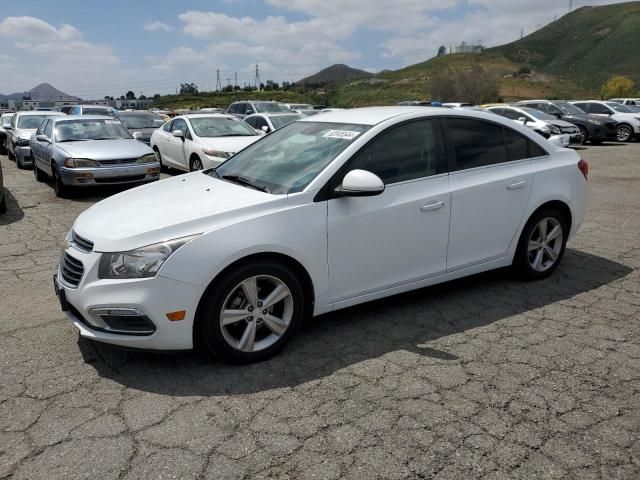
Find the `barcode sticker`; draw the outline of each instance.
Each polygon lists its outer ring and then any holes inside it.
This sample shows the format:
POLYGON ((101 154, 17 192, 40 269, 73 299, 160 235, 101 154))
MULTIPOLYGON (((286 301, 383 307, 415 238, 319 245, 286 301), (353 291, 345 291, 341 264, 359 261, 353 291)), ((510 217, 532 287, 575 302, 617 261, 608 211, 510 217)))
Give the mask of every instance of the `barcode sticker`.
POLYGON ((358 136, 360 132, 340 130, 331 130, 323 135, 324 138, 335 138, 347 140, 351 140, 358 136))

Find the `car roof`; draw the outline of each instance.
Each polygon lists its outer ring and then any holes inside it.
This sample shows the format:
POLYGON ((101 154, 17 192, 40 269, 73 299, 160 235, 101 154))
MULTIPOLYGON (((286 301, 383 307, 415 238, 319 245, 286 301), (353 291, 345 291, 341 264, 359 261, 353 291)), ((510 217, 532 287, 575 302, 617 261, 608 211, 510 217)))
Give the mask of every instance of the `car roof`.
POLYGON ((173 118, 189 118, 187 119, 196 118, 230 118, 237 119, 239 118, 231 114, 210 112, 211 113, 204 113, 182 114, 173 118))
POLYGON ((314 116, 301 118, 298 122, 319 122, 356 124, 373 126, 393 118, 418 114, 422 116, 454 115, 459 116, 468 116, 474 118, 483 118, 490 119, 496 114, 462 109, 456 109, 454 112, 451 108, 443 107, 417 106, 388 106, 386 107, 367 107, 323 112, 314 116))
POLYGON ((147 111, 140 110, 136 111, 123 111, 119 112, 119 115, 123 116, 130 115, 139 115, 146 114, 157 115, 157 113, 152 111, 147 111))
POLYGON ((64 113, 55 111, 38 111, 34 110, 32 111, 22 111, 16 112, 16 114, 20 114, 21 116, 26 115, 36 115, 40 116, 43 115, 62 116, 66 116, 64 113))
POLYGON ((61 115, 53 121, 57 122, 61 121, 78 120, 106 120, 119 121, 107 115, 61 115))
POLYGON ((302 115, 297 112, 291 111, 287 112, 271 112, 255 113, 247 116, 246 118, 248 118, 256 116, 277 117, 282 116, 298 116, 302 117, 302 115))

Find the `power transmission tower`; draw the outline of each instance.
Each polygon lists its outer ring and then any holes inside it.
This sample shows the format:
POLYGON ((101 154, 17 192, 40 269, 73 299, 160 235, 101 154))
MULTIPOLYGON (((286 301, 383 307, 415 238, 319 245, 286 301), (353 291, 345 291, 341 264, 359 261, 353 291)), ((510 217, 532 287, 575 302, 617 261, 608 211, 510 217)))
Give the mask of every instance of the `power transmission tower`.
POLYGON ((227 77, 227 85, 230 86, 231 86, 231 78, 229 77, 227 77))
POLYGON ((259 66, 256 62, 255 79, 255 87, 258 88, 261 82, 259 74, 259 66))
POLYGON ((216 87, 216 91, 218 91, 218 92, 222 90, 222 87, 220 77, 220 73, 219 68, 217 71, 216 69, 217 76, 216 87))
POLYGON ((569 0, 569 12, 573 11, 572 10, 573 4, 573 0, 569 0))
POLYGON ((521 28, 520 37, 522 39, 524 35, 524 30, 525 29, 521 28))
POLYGON ((234 89, 237 85, 238 87, 237 73, 236 71, 234 74, 234 89))

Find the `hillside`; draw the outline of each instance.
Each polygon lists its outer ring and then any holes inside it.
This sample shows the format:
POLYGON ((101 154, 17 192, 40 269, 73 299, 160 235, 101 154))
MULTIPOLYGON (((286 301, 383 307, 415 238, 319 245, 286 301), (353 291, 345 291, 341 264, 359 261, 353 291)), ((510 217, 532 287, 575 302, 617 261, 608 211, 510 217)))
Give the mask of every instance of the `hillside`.
POLYGON ((320 71, 315 74, 302 79, 294 83, 299 85, 303 85, 307 84, 312 85, 321 85, 342 83, 359 79, 371 77, 373 74, 366 71, 353 68, 343 64, 335 64, 320 71))
MULTIPOLYGON (((58 101, 62 100, 67 101, 76 101, 80 99, 78 97, 72 96, 59 90, 47 83, 42 83, 31 89, 28 93, 32 100, 45 101, 58 101)), ((7 95, 0 95, 0 99, 22 100, 25 92, 18 92, 7 95)))
POLYGON ((517 64, 527 64, 537 71, 567 78, 589 87, 598 87, 612 75, 621 74, 632 78, 640 85, 640 13, 640 2, 630 2, 596 7, 582 7, 562 17, 556 21, 520 40, 487 50, 489 54, 500 55, 517 64))

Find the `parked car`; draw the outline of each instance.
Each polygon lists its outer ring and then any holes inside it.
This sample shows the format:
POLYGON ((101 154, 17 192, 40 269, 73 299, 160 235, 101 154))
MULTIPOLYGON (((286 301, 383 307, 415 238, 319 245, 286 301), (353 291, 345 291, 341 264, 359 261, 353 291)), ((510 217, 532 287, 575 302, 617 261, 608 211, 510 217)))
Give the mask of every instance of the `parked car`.
POLYGON ((272 101, 259 101, 246 100, 234 102, 230 105, 226 113, 231 114, 240 118, 243 118, 248 115, 255 113, 269 113, 284 112, 282 113, 290 112, 289 108, 280 102, 272 101))
POLYGON ((66 114, 70 114, 72 109, 72 106, 67 105, 63 106, 56 106, 51 110, 61 112, 66 114))
POLYGON ((69 115, 98 115, 109 116, 117 119, 119 115, 117 110, 112 107, 101 105, 76 105, 70 108, 69 115))
POLYGON ((640 115, 624 105, 615 102, 605 101, 590 100, 588 101, 574 101, 570 102, 589 114, 597 115, 601 117, 607 117, 618 122, 617 129, 617 140, 621 142, 627 142, 633 140, 634 137, 640 137, 640 115))
POLYGON ((587 114, 576 106, 564 101, 534 100, 529 100, 516 103, 515 105, 525 107, 536 109, 553 116, 558 119, 563 120, 575 125, 579 128, 581 137, 581 143, 583 144, 589 141, 593 144, 599 144, 606 140, 617 141, 617 121, 608 118, 604 120, 601 116, 587 114))
POLYGON ((65 198, 74 188, 85 188, 99 185, 128 184, 138 184, 159 180, 160 167, 155 154, 148 146, 134 139, 120 121, 102 116, 85 116, 72 116, 52 117, 44 121, 30 139, 34 162, 33 171, 37 181, 44 181, 47 176, 52 176, 56 195, 65 198))
POLYGON ((471 103, 457 102, 448 102, 446 103, 442 103, 443 108, 444 107, 455 108, 472 107, 476 105, 471 103))
POLYGON ((610 99, 609 101, 623 104, 628 106, 631 105, 636 106, 640 106, 640 98, 613 98, 615 99, 610 99))
POLYGON ((301 103, 285 103, 284 105, 292 111, 299 113, 301 113, 305 111, 313 110, 313 105, 309 104, 301 103))
POLYGON ((573 150, 557 148, 532 131, 504 118, 483 112, 415 107, 377 107, 332 112, 295 121, 252 144, 215 169, 172 178, 105 199, 80 214, 69 233, 55 282, 62 308, 83 337, 124 346, 161 350, 190 349, 196 344, 227 360, 242 362, 260 361, 274 354, 289 341, 306 316, 315 315, 511 264, 525 279, 547 278, 561 262, 567 240, 577 232, 585 216, 588 165, 573 150))
POLYGON ((175 168, 186 171, 194 171, 214 167, 261 137, 243 121, 232 115, 220 114, 189 114, 176 117, 154 132, 151 137, 150 144, 157 156, 162 166, 175 168))
POLYGON ((6 201, 6 197, 4 189, 3 177, 2 170, 2 166, 0 162, 0 214, 2 214, 6 213, 7 209, 6 201))
POLYGON ((65 116, 63 112, 43 111, 24 111, 15 113, 8 128, 10 135, 7 145, 8 154, 9 158, 15 160, 18 168, 23 169, 31 167, 32 163, 30 144, 30 138, 44 120, 56 116, 65 116))
POLYGON ((10 136, 10 130, 6 130, 11 128, 11 120, 13 116, 13 113, 7 112, 0 115, 0 154, 6 155, 7 151, 7 141, 10 136))
POLYGON ((129 112, 119 112, 119 118, 120 120, 132 135, 136 139, 150 146, 150 139, 153 132, 158 128, 162 127, 165 122, 162 118, 153 112, 145 111, 133 111, 129 112))
POLYGON ((304 115, 298 113, 291 112, 287 113, 277 113, 253 114, 245 117, 243 120, 259 133, 269 133, 282 127, 288 124, 296 121, 304 117, 304 115))
POLYGON ((398 106, 431 106, 432 102, 430 101, 409 100, 411 101, 402 101, 397 103, 398 106))
POLYGON ((546 138, 550 138, 556 136, 560 138, 562 145, 566 147, 572 143, 580 143, 582 138, 579 129, 571 123, 560 120, 553 116, 532 108, 511 106, 505 106, 503 107, 489 107, 487 110, 510 119, 516 122, 520 123, 546 138))

